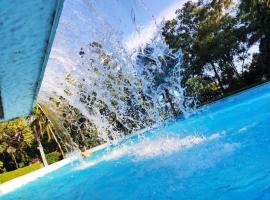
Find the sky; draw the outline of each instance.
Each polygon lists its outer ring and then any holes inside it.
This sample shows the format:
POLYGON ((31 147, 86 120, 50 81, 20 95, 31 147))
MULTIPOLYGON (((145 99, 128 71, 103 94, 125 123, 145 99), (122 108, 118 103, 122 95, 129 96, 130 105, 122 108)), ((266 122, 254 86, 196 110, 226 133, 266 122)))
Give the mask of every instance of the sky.
POLYGON ((116 29, 122 33, 123 41, 128 49, 136 48, 142 43, 146 42, 152 38, 157 29, 158 24, 164 19, 172 19, 175 15, 175 10, 181 7, 183 0, 111 0, 109 4, 104 2, 104 0, 94 0, 97 9, 110 24, 116 29))
POLYGON ((152 37, 157 25, 164 19, 169 19, 173 18, 176 9, 180 7, 183 1, 184 0, 66 0, 59 25, 60 32, 57 36, 55 40, 60 40, 68 34, 71 34, 67 37, 74 37, 82 41, 85 40, 97 40, 97 37, 105 35, 104 31, 107 32, 113 31, 118 32, 119 38, 126 44, 128 48, 136 48, 139 44, 152 37), (67 24, 74 27, 70 27, 71 30, 75 30, 76 33, 71 33, 71 31, 67 29, 67 24), (139 36, 138 32, 142 33, 139 36), (83 34, 78 35, 79 33, 83 34))
MULTIPOLYGON (((151 17, 146 18, 146 20, 142 22, 141 21, 142 28, 139 32, 134 30, 130 33, 124 38, 124 42, 126 45, 128 49, 130 49, 135 48, 139 46, 143 43, 148 42, 155 34, 158 29, 158 26, 162 20, 168 20, 174 18, 176 9, 180 8, 184 1, 182 0, 161 0, 157 1, 153 0, 144 0, 144 4, 147 9, 148 12, 151 13, 151 17)), ((140 12, 136 13, 140 15, 140 12)))

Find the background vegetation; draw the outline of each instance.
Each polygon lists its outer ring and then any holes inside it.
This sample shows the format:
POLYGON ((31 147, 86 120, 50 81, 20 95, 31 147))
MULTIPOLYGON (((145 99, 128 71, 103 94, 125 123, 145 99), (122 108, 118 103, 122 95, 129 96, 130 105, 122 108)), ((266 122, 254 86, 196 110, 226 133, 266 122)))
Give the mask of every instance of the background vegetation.
POLYGON ((190 1, 186 2, 182 8, 176 11, 177 17, 174 19, 166 22, 163 28, 163 35, 168 45, 175 50, 182 49, 184 56, 184 60, 183 64, 185 69, 183 76, 183 85, 187 87, 189 95, 198 97, 201 103, 208 102, 243 88, 269 80, 270 74, 269 66, 270 62, 270 0, 243 0, 238 2, 231 0, 200 0, 196 2, 190 1), (258 47, 259 52, 253 51, 258 47))

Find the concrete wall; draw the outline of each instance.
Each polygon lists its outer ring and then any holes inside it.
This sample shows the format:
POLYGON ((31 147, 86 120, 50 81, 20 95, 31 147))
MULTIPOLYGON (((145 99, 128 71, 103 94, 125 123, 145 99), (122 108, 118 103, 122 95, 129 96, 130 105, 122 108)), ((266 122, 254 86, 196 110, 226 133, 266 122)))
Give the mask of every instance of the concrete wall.
POLYGON ((38 93, 48 59, 63 5, 63 0, 1 0, 0 3, 0 73, 0 84, 1 98, 0 113, 2 120, 6 120, 21 116, 29 115, 31 112, 38 93))

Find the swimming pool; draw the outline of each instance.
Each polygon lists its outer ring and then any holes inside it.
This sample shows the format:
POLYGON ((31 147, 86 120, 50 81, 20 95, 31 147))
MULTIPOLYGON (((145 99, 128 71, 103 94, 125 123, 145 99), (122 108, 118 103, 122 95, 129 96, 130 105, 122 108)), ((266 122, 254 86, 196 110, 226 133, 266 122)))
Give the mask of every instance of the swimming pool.
POLYGON ((2 197, 1 200, 13 200, 17 199, 30 200, 52 199, 71 200, 76 199, 80 200, 89 199, 141 199, 199 199, 225 199, 270 199, 270 83, 262 85, 206 106, 196 115, 184 120, 174 120, 159 128, 147 132, 140 136, 135 136, 108 150, 98 151, 83 164, 71 164, 44 176, 2 197))

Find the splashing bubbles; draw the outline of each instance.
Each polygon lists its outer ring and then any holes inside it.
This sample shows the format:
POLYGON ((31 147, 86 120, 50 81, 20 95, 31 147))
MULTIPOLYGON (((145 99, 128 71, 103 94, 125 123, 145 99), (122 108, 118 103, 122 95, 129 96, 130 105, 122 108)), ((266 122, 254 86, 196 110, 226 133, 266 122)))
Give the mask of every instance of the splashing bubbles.
POLYGON ((166 120, 180 114, 187 117, 192 111, 192 107, 197 104, 195 99, 187 97, 185 90, 182 86, 182 51, 172 52, 159 31, 148 44, 143 44, 131 52, 123 45, 121 36, 96 8, 94 3, 89 1, 81 1, 77 4, 70 2, 66 5, 72 11, 65 15, 60 23, 60 34, 64 33, 59 43, 54 46, 55 55, 54 59, 50 61, 52 66, 46 74, 41 94, 39 98, 46 102, 58 114, 60 121, 64 122, 69 132, 81 135, 82 140, 86 141, 85 137, 98 137, 99 143, 115 143, 121 138, 128 134, 156 124, 160 125, 166 120), (67 20, 74 17, 81 19, 77 27, 73 20, 67 20), (95 28, 88 28, 93 25, 92 19, 95 19, 95 28), (76 12, 78 7, 83 12, 76 12), (76 43, 70 40, 76 38, 76 43), (77 37, 78 33, 83 36, 77 37))

